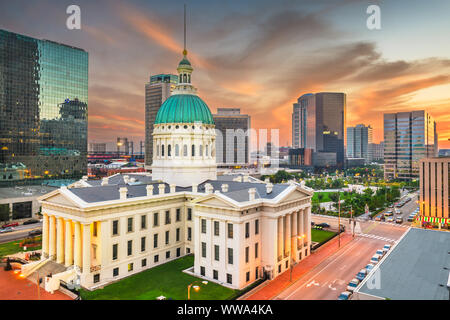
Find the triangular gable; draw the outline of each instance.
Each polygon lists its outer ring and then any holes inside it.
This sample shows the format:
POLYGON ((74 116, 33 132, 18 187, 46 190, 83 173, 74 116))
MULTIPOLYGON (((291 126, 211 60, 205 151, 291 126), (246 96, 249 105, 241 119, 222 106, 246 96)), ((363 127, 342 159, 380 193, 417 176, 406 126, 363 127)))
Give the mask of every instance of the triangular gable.
POLYGON ((230 208, 239 208, 239 206, 228 200, 216 195, 217 194, 210 194, 212 195, 207 195, 196 199, 191 202, 194 204, 199 204, 217 207, 230 208))
POLYGON ((276 200, 278 200, 277 203, 281 203, 288 202, 305 199, 308 199, 308 197, 311 197, 310 193, 300 187, 297 187, 290 192, 279 199, 276 200))
POLYGON ((55 190, 50 193, 43 196, 39 198, 40 201, 44 201, 49 203, 53 203, 55 204, 79 208, 80 206, 74 201, 60 192, 60 190, 55 190))

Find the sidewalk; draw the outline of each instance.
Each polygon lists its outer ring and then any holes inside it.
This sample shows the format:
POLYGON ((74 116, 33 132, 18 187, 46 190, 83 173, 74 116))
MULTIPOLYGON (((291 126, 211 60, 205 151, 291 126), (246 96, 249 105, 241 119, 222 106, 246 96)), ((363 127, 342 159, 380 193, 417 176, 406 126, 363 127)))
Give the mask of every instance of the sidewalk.
MULTIPOLYGON (((339 239, 336 237, 331 240, 322 246, 315 252, 310 255, 295 266, 292 272, 292 283, 290 280, 290 270, 287 270, 276 278, 270 281, 264 286, 258 290, 251 292, 248 296, 241 298, 244 300, 268 300, 272 299, 298 280, 304 275, 318 265, 327 258, 339 250, 338 243, 339 239)), ((341 249, 352 240, 352 235, 348 233, 343 233, 341 236, 341 249)))

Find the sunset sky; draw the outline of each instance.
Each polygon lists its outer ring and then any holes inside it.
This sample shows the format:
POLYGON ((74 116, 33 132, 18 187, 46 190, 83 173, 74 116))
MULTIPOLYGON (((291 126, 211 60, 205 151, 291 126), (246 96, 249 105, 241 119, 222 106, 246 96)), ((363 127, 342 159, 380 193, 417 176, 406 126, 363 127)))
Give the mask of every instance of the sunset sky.
MULTIPOLYGON (((450 1, 437 0, 341 1, 313 0, 304 1, 186 0, 188 8, 188 56, 194 68, 193 81, 201 97, 215 114, 217 107, 240 107, 243 112, 251 115, 253 128, 280 128, 280 144, 291 144, 291 121, 292 105, 303 93, 324 91, 346 92, 347 96, 347 126, 361 123, 373 126, 375 143, 383 139, 383 113, 426 109, 438 122, 439 148, 450 148, 450 9, 450 1), (381 30, 369 30, 366 26, 366 10, 369 4, 378 4, 381 9, 381 30)), ((82 48, 89 52, 89 141, 114 141, 118 135, 135 141, 135 151, 139 140, 144 140, 144 87, 150 75, 161 73, 176 73, 176 66, 182 57, 183 35, 183 1, 116 1, 108 0, 84 1, 17 0, 0 2, 0 28, 42 39, 48 39, 82 48), (66 9, 71 3, 81 6, 81 30, 67 30, 66 25, 66 9)))

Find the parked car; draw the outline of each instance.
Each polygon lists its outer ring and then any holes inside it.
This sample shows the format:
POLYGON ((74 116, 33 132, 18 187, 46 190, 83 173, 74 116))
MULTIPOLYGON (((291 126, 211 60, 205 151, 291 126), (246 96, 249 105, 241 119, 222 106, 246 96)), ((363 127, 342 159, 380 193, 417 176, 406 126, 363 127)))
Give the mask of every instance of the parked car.
POLYGON ((394 211, 395 214, 399 214, 402 212, 397 208, 395 208, 394 211))
POLYGON ((1 229, 2 228, 15 227, 19 226, 19 223, 17 222, 12 222, 14 223, 9 223, 2 225, 1 229))
POLYGON ((397 217, 395 220, 395 222, 399 224, 403 223, 403 218, 401 217, 397 217))
POLYGON ((394 217, 393 216, 389 216, 385 218, 385 221, 388 222, 393 222, 394 221, 394 217))
POLYGON ((365 267, 369 273, 374 267, 374 264, 370 263, 365 266, 365 267))
POLYGON ((384 253, 383 249, 380 249, 376 251, 376 254, 380 255, 381 257, 385 254, 384 253))
POLYGON ((357 279, 360 281, 362 281, 366 276, 368 274, 367 269, 363 268, 365 269, 361 269, 356 276, 356 280, 357 279))
POLYGON ((407 220, 408 222, 412 222, 414 220, 415 216, 411 215, 409 216, 408 216, 407 220))
POLYGON ((11 232, 15 230, 13 227, 8 227, 0 229, 0 233, 6 233, 11 232))
POLYGON ((375 264, 376 264, 381 260, 381 256, 379 254, 375 254, 374 257, 373 255, 370 261, 370 263, 375 264))
POLYGON ((376 216, 375 219, 376 221, 380 221, 384 220, 384 215, 382 214, 380 214, 376 216))
POLYGON ((339 295, 338 300, 349 300, 352 294, 352 293, 348 291, 345 291, 343 292, 339 295))
POLYGON ((319 226, 323 228, 328 228, 331 226, 329 224, 325 223, 319 223, 321 224, 316 224, 316 226, 319 226))
POLYGON ((42 234, 42 230, 36 229, 37 230, 33 230, 28 233, 28 236, 37 236, 42 234))
POLYGON ((382 249, 385 255, 389 250, 390 250, 391 246, 392 245, 386 244, 382 249))
POLYGON ((355 278, 351 280, 348 285, 346 290, 351 292, 353 293, 356 288, 360 282, 361 281, 355 278))
POLYGON ((32 224, 39 223, 39 220, 35 219, 30 219, 25 221, 24 220, 23 225, 27 225, 32 224))

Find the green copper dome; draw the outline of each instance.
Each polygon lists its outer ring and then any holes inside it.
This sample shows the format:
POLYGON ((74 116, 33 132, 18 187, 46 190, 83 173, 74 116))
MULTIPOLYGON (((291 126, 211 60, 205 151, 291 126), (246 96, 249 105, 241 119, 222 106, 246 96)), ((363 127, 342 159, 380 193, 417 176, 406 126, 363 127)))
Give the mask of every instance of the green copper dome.
POLYGON ((196 95, 186 94, 176 94, 169 97, 161 106, 156 116, 155 124, 168 123, 188 123, 201 122, 204 124, 214 124, 213 118, 209 108, 203 100, 196 95))
POLYGON ((185 57, 180 61, 179 66, 186 65, 191 66, 191 64, 187 58, 185 57))

